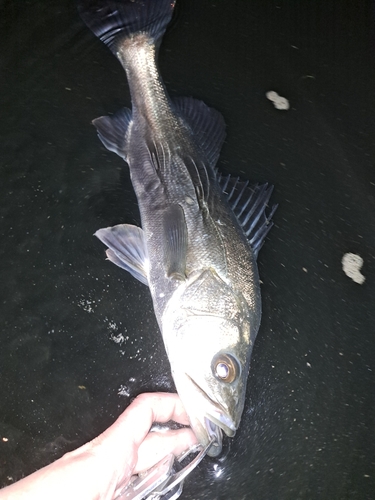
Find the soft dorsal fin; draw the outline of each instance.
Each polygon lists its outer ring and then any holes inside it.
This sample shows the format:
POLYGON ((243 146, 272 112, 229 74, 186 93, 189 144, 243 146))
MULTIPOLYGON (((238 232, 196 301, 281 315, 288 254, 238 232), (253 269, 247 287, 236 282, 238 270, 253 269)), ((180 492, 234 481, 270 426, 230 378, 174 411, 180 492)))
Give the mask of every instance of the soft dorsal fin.
POLYGON ((108 248, 106 252, 107 258, 113 263, 131 273, 137 279, 148 286, 148 278, 147 278, 149 263, 146 244, 143 231, 142 229, 136 226, 127 224, 121 224, 113 227, 109 227, 97 230, 95 234, 108 248))
POLYGON ((241 181, 238 177, 222 176, 218 174, 218 181, 232 209, 244 231, 245 234, 251 246, 256 258, 264 242, 266 236, 273 225, 272 218, 278 205, 269 206, 268 203, 273 190, 273 185, 266 184, 261 184, 249 185, 249 181, 241 181))
POLYGON ((206 157, 211 168, 215 167, 219 156, 222 145, 226 136, 224 119, 220 113, 214 109, 209 107, 202 101, 189 97, 181 97, 172 99, 177 111, 188 124, 196 140, 206 157))
POLYGON ((126 160, 127 155, 126 150, 126 136, 132 117, 132 111, 128 108, 123 108, 117 112, 112 116, 103 116, 95 119, 92 123, 96 127, 100 140, 107 149, 117 154, 121 157, 126 160))

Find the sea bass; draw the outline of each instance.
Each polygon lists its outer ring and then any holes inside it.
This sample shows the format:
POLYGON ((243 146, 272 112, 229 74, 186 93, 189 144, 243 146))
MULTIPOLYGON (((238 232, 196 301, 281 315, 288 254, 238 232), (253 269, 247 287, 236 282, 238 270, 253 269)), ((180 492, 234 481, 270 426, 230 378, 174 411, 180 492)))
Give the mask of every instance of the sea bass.
POLYGON ((218 174, 216 165, 225 135, 225 123, 220 113, 193 98, 170 98, 160 75, 157 63, 158 48, 175 6, 175 0, 79 0, 79 12, 85 23, 112 51, 125 69, 131 93, 132 109, 124 108, 114 115, 101 117, 93 121, 103 145, 124 159, 129 166, 131 179, 138 201, 142 228, 125 224, 98 230, 95 235, 109 248, 106 252, 109 260, 127 271, 149 287, 157 320, 162 334, 176 388, 188 414, 192 428, 201 444, 209 447, 208 454, 216 457, 222 449, 222 431, 232 438, 238 428, 243 410, 251 352, 260 325, 261 313, 260 285, 256 261, 258 252, 272 224, 271 219, 276 206, 265 212, 273 187, 266 185, 250 186, 245 182, 218 174))

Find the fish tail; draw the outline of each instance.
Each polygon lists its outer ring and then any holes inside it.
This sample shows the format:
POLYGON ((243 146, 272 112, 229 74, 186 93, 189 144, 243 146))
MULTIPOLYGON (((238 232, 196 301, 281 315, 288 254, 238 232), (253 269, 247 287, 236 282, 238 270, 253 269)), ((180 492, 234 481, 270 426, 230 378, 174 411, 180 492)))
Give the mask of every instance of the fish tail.
POLYGON ((169 22, 170 22, 175 4, 175 0, 79 0, 78 5, 78 10, 81 17, 85 23, 101 41, 103 41, 111 50, 116 55, 119 46, 124 39, 130 39, 134 37, 138 34, 145 34, 155 46, 159 44, 169 22))

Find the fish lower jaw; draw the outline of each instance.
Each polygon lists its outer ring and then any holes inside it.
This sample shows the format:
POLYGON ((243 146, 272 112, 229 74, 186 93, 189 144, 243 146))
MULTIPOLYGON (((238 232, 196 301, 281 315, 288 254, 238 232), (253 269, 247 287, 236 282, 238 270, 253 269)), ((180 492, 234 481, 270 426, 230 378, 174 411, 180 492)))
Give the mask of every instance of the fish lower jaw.
POLYGON ((208 435, 210 442, 212 443, 207 452, 208 456, 214 457, 218 456, 222 450, 222 432, 221 428, 217 425, 209 418, 205 417, 204 419, 205 429, 208 435))
POLYGON ((230 427, 226 425, 221 421, 210 415, 206 415, 204 419, 205 429, 212 444, 211 445, 207 452, 208 455, 212 457, 217 457, 221 453, 222 449, 222 444, 223 430, 228 437, 234 437, 236 430, 233 426, 233 423, 230 427))
POLYGON ((192 383, 199 392, 204 402, 203 423, 201 420, 201 424, 207 434, 208 442, 212 441, 212 446, 209 448, 208 455, 214 457, 220 454, 222 447, 222 439, 223 431, 228 437, 232 437, 235 435, 237 428, 231 417, 227 416, 226 411, 222 408, 220 404, 210 398, 206 393, 190 376, 186 374, 192 383))
MULTIPOLYGON (((214 426, 218 428, 222 431, 229 437, 234 437, 235 434, 237 429, 236 428, 233 423, 229 418, 222 414, 220 414, 219 418, 216 418, 215 416, 207 414, 205 418, 206 421, 210 422, 211 427, 214 426)), ((207 429, 207 424, 206 427, 207 429)))

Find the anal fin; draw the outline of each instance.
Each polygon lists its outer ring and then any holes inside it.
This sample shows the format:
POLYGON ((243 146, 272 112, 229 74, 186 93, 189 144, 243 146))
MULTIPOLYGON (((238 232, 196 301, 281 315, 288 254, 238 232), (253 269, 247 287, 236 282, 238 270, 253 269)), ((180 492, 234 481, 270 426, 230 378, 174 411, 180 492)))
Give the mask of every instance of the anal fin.
POLYGON ((122 224, 111 227, 96 230, 95 236, 99 238, 108 248, 106 252, 108 260, 130 273, 137 279, 148 286, 148 280, 147 276, 149 264, 147 250, 143 230, 137 226, 126 224, 122 224))
POLYGON ((112 116, 102 116, 93 120, 93 124, 96 128, 99 137, 104 146, 110 151, 114 152, 124 159, 126 160, 127 153, 126 150, 126 135, 131 121, 132 115, 131 110, 127 108, 123 108, 112 116))

